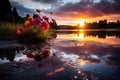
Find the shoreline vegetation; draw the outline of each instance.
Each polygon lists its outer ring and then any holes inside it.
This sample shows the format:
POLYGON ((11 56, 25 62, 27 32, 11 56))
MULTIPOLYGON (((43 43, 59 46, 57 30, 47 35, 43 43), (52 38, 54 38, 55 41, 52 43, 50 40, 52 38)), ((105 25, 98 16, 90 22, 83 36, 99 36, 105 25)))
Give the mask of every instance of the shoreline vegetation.
POLYGON ((72 29, 70 30, 79 29, 77 30, 81 29, 85 29, 83 30, 88 29, 92 29, 90 30, 95 29, 105 29, 103 30, 108 29, 120 29, 120 25, 116 27, 117 26, 108 27, 110 26, 103 27, 95 26, 91 27, 93 26, 89 27, 87 25, 83 27, 77 26, 65 25, 58 25, 59 29, 56 30, 65 29, 69 29, 67 30, 72 29))
POLYGON ((0 41, 5 41, 16 40, 21 43, 24 44, 35 44, 39 43, 44 42, 49 39, 57 37, 56 36, 56 34, 54 29, 50 28, 48 30, 44 31, 38 28, 35 28, 35 27, 30 30, 28 30, 24 31, 21 35, 17 34, 17 29, 21 26, 23 26, 23 24, 19 24, 4 22, 5 23, 1 22, 0 23, 0 41))
POLYGON ((105 20, 99 20, 98 22, 94 22, 90 23, 84 22, 84 26, 80 26, 80 24, 75 25, 77 26, 63 25, 59 25, 59 29, 120 29, 120 21, 118 20, 115 22, 108 22, 106 18, 105 20))

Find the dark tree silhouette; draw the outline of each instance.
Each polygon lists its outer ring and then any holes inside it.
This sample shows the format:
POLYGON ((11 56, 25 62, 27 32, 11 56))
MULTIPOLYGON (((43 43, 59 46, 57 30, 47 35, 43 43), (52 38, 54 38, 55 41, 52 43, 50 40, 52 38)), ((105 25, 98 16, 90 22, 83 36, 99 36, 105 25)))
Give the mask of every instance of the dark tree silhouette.
POLYGON ((19 17, 16 7, 14 7, 12 12, 12 16, 13 15, 15 19, 15 23, 18 23, 19 21, 19 17))
POLYGON ((50 26, 54 29, 59 29, 59 27, 58 27, 55 19, 52 19, 51 23, 50 21, 50 26))
POLYGON ((24 17, 23 19, 20 15, 19 17, 16 7, 12 7, 9 1, 10 0, 1 0, 0 3, 0 22, 4 22, 17 23, 23 23, 24 21, 24 17))
POLYGON ((33 18, 39 18, 41 17, 37 14, 33 14, 33 18))
POLYGON ((30 17, 29 13, 28 15, 27 13, 25 18, 28 19, 28 17, 30 17))
POLYGON ((10 3, 9 0, 1 0, 0 3, 0 21, 5 21, 5 16, 8 16, 6 15, 11 14, 11 8, 12 8, 10 3))

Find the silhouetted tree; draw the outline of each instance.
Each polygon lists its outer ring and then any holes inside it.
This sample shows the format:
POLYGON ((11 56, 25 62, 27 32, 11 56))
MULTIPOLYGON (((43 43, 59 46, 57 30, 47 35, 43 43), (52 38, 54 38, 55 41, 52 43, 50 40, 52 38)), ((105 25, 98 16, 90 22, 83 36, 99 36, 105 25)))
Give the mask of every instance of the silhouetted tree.
POLYGON ((11 14, 11 5, 9 1, 10 0, 1 0, 0 3, 0 21, 5 21, 5 16, 7 16, 7 14, 11 14))
POLYGON ((29 19, 27 18, 31 15, 27 14, 26 15, 25 19, 29 19))
POLYGON ((37 14, 33 14, 33 18, 39 18, 41 17, 37 14))
POLYGON ((51 23, 50 21, 50 26, 54 29, 58 29, 60 27, 58 27, 55 19, 52 19, 51 23))
POLYGON ((0 3, 0 22, 4 22, 17 23, 22 23, 24 19, 24 17, 23 19, 20 15, 19 17, 16 7, 13 7, 13 10, 11 5, 9 1, 10 0, 1 0, 0 3))
POLYGON ((18 23, 19 21, 19 17, 16 7, 14 7, 12 12, 12 16, 13 15, 15 19, 15 23, 18 23))
POLYGON ((15 22, 15 17, 11 14, 7 14, 4 18, 4 22, 8 22, 13 23, 15 22))

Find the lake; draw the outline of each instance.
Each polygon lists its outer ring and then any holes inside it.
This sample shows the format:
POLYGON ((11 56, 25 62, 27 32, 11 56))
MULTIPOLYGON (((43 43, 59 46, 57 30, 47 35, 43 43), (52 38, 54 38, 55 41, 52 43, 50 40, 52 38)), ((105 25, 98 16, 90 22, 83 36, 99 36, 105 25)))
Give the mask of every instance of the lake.
MULTIPOLYGON (((16 53, 15 59, 13 60, 17 61, 21 61, 20 64, 15 63, 11 63, 12 67, 10 65, 9 61, 7 60, 0 60, 1 64, 0 67, 3 66, 9 66, 12 68, 12 72, 10 71, 12 77, 6 79, 8 80, 12 79, 19 80, 28 80, 26 79, 33 80, 79 80, 120 80, 120 34, 120 30, 112 29, 102 30, 96 29, 92 30, 86 29, 87 30, 82 29, 78 30, 67 30, 63 29, 65 30, 56 30, 57 36, 56 38, 49 41, 47 42, 50 44, 44 47, 47 48, 48 48, 49 45, 50 52, 51 53, 49 58, 44 60, 40 62, 36 62, 34 59, 30 59, 26 57, 26 55, 21 52, 20 53, 16 53), (16 68, 17 65, 20 68, 16 68)), ((25 48, 24 52, 28 48, 25 48)), ((6 76, 1 77, 4 79, 5 77, 6 76)))

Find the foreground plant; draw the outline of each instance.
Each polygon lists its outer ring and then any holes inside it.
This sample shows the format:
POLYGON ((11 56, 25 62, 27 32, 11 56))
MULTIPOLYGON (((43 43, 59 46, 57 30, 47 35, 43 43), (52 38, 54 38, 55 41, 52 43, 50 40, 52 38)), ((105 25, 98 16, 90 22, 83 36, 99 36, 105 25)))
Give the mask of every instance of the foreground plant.
POLYGON ((17 24, 6 22, 0 22, 0 40, 13 40, 17 39, 18 35, 16 33, 17 26, 22 26, 22 24, 17 24))
MULTIPOLYGON (((52 28, 51 27, 51 23, 55 23, 55 19, 53 22, 53 19, 49 20, 50 19, 46 16, 38 17, 40 16, 32 17, 31 16, 29 17, 28 18, 25 22, 23 26, 24 27, 18 27, 17 32, 17 33, 19 36, 19 41, 23 43, 32 44, 39 43, 48 39, 52 38, 55 33, 54 32, 52 28)), ((37 9, 36 11, 40 13, 40 12, 42 12, 37 9)))

